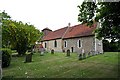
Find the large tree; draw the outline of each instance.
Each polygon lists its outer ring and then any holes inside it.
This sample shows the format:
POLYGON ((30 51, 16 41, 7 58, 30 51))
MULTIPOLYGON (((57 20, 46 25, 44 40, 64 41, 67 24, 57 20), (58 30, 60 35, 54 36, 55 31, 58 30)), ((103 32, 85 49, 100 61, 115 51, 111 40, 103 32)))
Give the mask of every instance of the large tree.
MULTIPOLYGON (((97 2, 84 2, 83 1, 82 5, 80 5, 78 6, 80 10, 78 11, 80 12, 78 16, 78 21, 84 23, 82 24, 87 23, 87 25, 91 26, 94 22, 95 20, 95 22, 99 22, 101 25, 102 26, 95 30, 97 31, 95 31, 97 34, 97 38, 99 39, 103 38, 104 39, 109 39, 114 40, 112 41, 119 40, 120 38, 120 8, 119 10, 120 6, 120 2, 99 2, 97 1, 99 0, 96 0, 97 2)), ((94 1, 95 1, 95 0, 92 0, 94 1)))
POLYGON ((32 25, 25 23, 25 24, 21 21, 18 22, 11 19, 10 16, 6 15, 8 14, 4 12, 0 13, 2 14, 2 39, 3 47, 9 47, 15 49, 16 49, 19 54, 19 55, 24 54, 25 54, 25 53, 32 44, 33 46, 38 39, 39 41, 40 35, 41 37, 41 32, 32 25))
POLYGON ((114 42, 112 39, 110 43, 108 40, 103 40, 103 50, 106 52, 116 52, 120 51, 120 49, 118 47, 118 42, 114 42))

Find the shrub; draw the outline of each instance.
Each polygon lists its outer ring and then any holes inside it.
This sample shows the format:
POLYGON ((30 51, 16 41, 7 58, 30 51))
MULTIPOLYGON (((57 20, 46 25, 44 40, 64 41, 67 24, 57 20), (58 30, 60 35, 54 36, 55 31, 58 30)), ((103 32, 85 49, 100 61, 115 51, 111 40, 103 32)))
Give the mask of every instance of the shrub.
POLYGON ((10 65, 11 59, 11 50, 7 49, 3 49, 1 50, 2 52, 2 68, 7 67, 10 65))

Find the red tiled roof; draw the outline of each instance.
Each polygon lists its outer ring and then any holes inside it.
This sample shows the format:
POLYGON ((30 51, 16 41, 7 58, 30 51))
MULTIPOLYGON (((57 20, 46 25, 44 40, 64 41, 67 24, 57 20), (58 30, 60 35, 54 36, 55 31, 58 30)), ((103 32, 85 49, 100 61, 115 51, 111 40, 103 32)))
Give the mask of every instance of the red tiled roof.
POLYGON ((60 38, 59 39, 61 38, 65 39, 66 38, 70 38, 79 37, 86 36, 95 35, 93 33, 94 29, 95 31, 96 25, 95 23, 92 27, 89 27, 85 25, 79 24, 80 25, 76 25, 71 27, 65 27, 51 32, 47 35, 43 37, 43 41, 48 40, 56 39, 60 38))
POLYGON ((96 25, 95 23, 94 26, 91 27, 91 28, 87 26, 83 25, 76 25, 70 28, 69 29, 65 35, 64 38, 70 38, 79 37, 86 36, 95 35, 93 33, 94 29, 95 31, 96 25))
POLYGON ((43 37, 43 40, 50 40, 55 39, 62 38, 63 35, 67 29, 67 27, 65 27, 60 29, 59 29, 55 31, 50 32, 49 34, 43 37))

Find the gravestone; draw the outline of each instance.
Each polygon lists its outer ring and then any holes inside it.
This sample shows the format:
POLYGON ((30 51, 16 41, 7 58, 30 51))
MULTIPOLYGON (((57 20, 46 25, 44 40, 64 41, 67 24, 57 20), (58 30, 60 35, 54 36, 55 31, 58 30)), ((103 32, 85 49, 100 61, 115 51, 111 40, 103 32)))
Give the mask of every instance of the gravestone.
POLYGON ((67 51, 67 55, 65 56, 70 56, 70 50, 68 49, 67 51))
POLYGON ((95 55, 95 51, 91 51, 93 57, 95 55))
POLYGON ((89 51, 88 56, 89 58, 91 53, 89 51))
POLYGON ((79 60, 82 60, 82 54, 79 54, 79 60))
POLYGON ((32 62, 32 54, 27 54, 25 59, 25 63, 30 62, 32 62))
POLYGON ((83 59, 85 59, 86 58, 86 54, 84 52, 83 54, 83 59))
POLYGON ((65 51, 66 50, 63 50, 63 54, 65 51))
POLYGON ((93 51, 92 56, 95 56, 95 53, 93 51))
POLYGON ((41 51, 42 50, 38 49, 38 53, 41 53, 41 51))
POLYGON ((44 54, 44 48, 40 48, 40 56, 43 56, 44 54))
POLYGON ((51 53, 52 54, 54 54, 54 50, 52 48, 51 53))
POLYGON ((43 50, 42 52, 41 50, 40 56, 43 56, 44 54, 43 50))
POLYGON ((82 50, 82 54, 85 53, 83 48, 82 50))

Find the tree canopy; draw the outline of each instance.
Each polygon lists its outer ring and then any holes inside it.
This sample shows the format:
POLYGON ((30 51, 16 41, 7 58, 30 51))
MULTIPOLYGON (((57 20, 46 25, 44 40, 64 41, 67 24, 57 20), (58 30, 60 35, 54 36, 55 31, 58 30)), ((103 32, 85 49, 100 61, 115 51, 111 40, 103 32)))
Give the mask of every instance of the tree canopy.
POLYGON ((40 37, 42 34, 39 30, 34 27, 35 26, 27 23, 24 23, 21 21, 18 22, 11 19, 11 18, 7 13, 3 12, 1 13, 0 14, 1 16, 2 14, 2 43, 3 47, 9 47, 13 49, 16 49, 19 54, 22 55, 20 54, 25 54, 25 52, 29 49, 27 48, 35 44, 36 41, 40 39, 40 37))
POLYGON ((91 26, 94 22, 95 20, 95 22, 99 22, 101 26, 95 30, 95 33, 97 33, 97 38, 99 39, 103 38, 104 39, 109 39, 114 40, 112 41, 119 40, 120 38, 120 8, 119 10, 120 6, 120 2, 83 2, 82 5, 78 5, 79 11, 80 12, 78 16, 78 21, 84 23, 82 24, 87 23, 87 25, 91 26))

